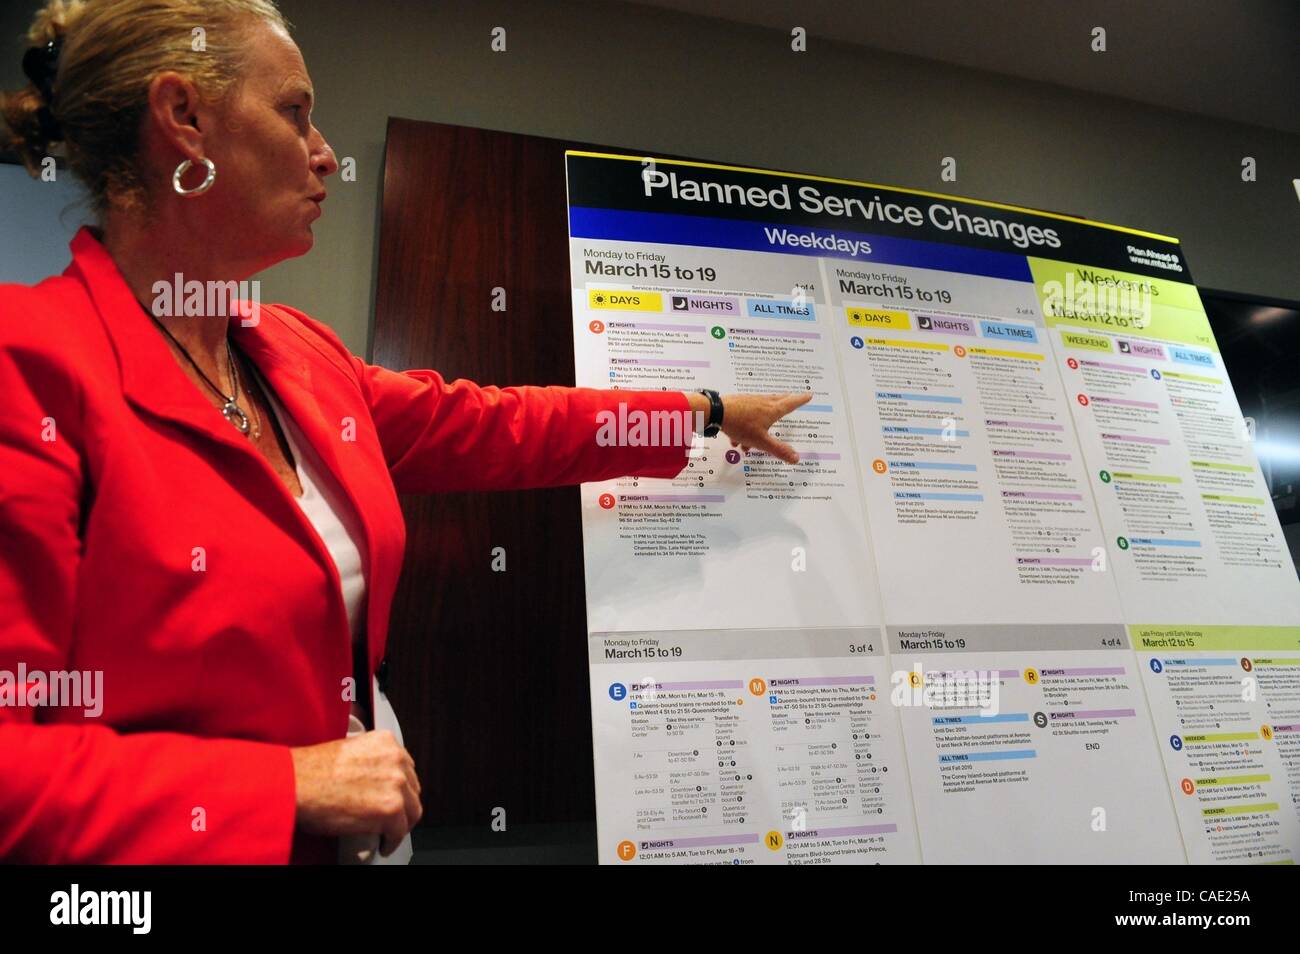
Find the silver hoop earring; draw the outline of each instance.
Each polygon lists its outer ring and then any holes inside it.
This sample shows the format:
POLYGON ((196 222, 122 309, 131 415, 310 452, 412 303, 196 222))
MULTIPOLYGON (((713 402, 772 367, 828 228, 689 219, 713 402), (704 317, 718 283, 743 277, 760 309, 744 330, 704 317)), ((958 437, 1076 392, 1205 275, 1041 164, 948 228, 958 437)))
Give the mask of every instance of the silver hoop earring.
POLYGON ((183 177, 193 165, 192 161, 187 159, 180 163, 174 172, 172 180, 173 189, 180 196, 190 198, 201 195, 210 189, 215 181, 216 171, 214 163, 209 159, 205 157, 198 160, 206 167, 206 176, 201 184, 191 189, 184 189, 181 183, 183 177))

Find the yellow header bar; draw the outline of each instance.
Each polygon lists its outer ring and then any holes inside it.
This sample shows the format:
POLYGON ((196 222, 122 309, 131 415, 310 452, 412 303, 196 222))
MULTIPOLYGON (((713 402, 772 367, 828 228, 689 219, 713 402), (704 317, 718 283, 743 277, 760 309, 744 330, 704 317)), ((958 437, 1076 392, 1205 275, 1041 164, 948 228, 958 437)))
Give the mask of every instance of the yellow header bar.
POLYGON ((1017 212, 1116 231, 1179 245, 1179 240, 1174 237, 1068 215, 984 200, 895 186, 844 179, 731 165, 661 158, 649 155, 637 156, 566 149, 565 155, 641 162, 650 159, 659 164, 742 172, 885 190, 937 199, 956 201, 985 207, 1017 212))

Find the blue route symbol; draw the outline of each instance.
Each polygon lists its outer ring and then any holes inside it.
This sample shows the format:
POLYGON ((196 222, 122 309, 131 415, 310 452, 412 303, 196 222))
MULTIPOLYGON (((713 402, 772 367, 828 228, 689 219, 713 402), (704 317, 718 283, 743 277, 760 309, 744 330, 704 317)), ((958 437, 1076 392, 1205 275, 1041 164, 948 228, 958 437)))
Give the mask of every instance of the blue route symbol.
POLYGON ((622 684, 616 682, 609 687, 608 692, 611 699, 615 701, 620 701, 626 697, 627 693, 626 687, 622 684))
POLYGON ((864 345, 863 339, 857 336, 851 336, 850 341, 851 345, 856 349, 862 349, 864 345))
POLYGON ((1183 741, 1179 735, 1172 735, 1169 741, 1174 751, 1181 751, 1183 745, 1183 741))
POLYGON ((1149 665, 1152 671, 1157 674, 1162 672, 1163 667, 1159 659, 1155 658, 1152 658, 1149 665))

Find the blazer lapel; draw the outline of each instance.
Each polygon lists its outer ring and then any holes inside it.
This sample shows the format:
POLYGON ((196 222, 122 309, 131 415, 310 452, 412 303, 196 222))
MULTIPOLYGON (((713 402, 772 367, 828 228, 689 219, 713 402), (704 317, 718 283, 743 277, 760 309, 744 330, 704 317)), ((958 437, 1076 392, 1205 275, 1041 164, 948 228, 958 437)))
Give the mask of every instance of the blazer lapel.
MULTIPOLYGON (((358 407, 341 405, 335 398, 337 383, 317 380, 311 347, 269 309, 263 308, 257 326, 245 328, 236 319, 231 326, 231 338, 254 363, 286 410, 292 417, 323 461, 358 514, 362 514, 354 468, 341 466, 338 446, 341 436, 340 428, 343 416, 357 416, 358 407)), ((371 543, 367 526, 367 544, 371 543)))
MULTIPOLYGON (((369 580, 368 590, 373 592, 388 567, 378 565, 383 553, 376 545, 376 532, 363 502, 375 497, 368 483, 370 471, 361 465, 362 458, 342 461, 341 446, 343 418, 365 419, 359 391, 353 401, 348 383, 331 379, 331 365, 270 307, 262 307, 257 325, 246 328, 237 320, 231 322, 231 336, 240 349, 251 359, 285 410, 296 423, 337 483, 356 515, 363 534, 363 560, 369 580)), ((372 651, 376 644, 372 626, 365 626, 372 651)), ((370 620, 374 600, 368 598, 365 613, 370 620)))

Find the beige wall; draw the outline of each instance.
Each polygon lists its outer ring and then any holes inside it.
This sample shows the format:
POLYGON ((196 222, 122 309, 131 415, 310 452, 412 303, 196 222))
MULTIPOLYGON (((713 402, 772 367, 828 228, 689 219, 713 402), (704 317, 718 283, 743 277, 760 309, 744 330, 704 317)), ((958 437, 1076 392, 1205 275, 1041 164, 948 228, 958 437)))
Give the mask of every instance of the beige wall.
MULTIPOLYGON (((792 54, 783 34, 603 0, 432 2, 416 0, 282 0, 314 78, 320 101, 315 117, 339 154, 357 159, 357 182, 333 184, 313 253, 264 273, 264 297, 293 304, 332 324, 355 351, 366 352, 371 321, 385 122, 390 115, 673 152, 709 159, 923 188, 1055 210, 1180 236, 1198 283, 1207 286, 1300 300, 1300 205, 1289 180, 1300 175, 1300 137, 844 46, 814 34, 808 54, 792 54), (1258 160, 1259 182, 1242 184, 1239 163, 1246 154, 1258 160), (491 53, 489 31, 497 25, 507 28, 508 53, 491 53), (957 183, 940 182, 940 160, 947 155, 958 159, 957 183)), ((0 12, 0 29, 9 44, 0 75, 10 86, 18 79, 20 0, 0 12)))

